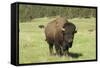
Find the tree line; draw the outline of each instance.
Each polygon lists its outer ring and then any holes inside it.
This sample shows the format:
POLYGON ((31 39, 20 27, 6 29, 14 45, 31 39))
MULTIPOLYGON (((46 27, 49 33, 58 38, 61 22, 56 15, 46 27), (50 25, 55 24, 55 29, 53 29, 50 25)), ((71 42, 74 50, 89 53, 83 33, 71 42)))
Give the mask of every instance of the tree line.
POLYGON ((78 18, 76 17, 84 18, 95 17, 96 15, 96 9, 94 8, 88 8, 74 7, 68 7, 54 6, 50 6, 36 5, 19 5, 19 21, 22 22, 30 21, 35 18, 45 17, 49 17, 58 16, 58 15, 63 16, 69 18, 78 18))

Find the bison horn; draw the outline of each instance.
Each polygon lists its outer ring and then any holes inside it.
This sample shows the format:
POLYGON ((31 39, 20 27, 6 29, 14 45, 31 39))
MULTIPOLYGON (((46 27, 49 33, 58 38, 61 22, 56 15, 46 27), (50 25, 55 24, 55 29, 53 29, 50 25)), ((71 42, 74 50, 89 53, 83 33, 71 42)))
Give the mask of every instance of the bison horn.
POLYGON ((76 28, 76 32, 78 29, 79 28, 76 28))
POLYGON ((77 26, 76 29, 77 30, 78 30, 77 26))
POLYGON ((76 28, 75 31, 76 34, 78 29, 78 28, 76 28))
POLYGON ((60 30, 65 31, 65 29, 63 28, 60 30))

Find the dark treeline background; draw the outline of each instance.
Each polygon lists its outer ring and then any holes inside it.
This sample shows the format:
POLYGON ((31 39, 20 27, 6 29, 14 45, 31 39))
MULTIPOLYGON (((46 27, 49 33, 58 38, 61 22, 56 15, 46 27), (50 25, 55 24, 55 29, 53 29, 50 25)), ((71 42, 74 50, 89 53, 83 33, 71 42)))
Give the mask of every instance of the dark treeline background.
POLYGON ((95 17, 96 15, 96 9, 94 8, 88 8, 74 7, 65 7, 53 6, 49 6, 35 5, 20 5, 19 8, 19 21, 22 22, 30 21, 35 18, 45 17, 49 17, 58 16, 58 15, 63 16, 69 18, 75 18, 79 17, 82 18, 86 18, 95 17))

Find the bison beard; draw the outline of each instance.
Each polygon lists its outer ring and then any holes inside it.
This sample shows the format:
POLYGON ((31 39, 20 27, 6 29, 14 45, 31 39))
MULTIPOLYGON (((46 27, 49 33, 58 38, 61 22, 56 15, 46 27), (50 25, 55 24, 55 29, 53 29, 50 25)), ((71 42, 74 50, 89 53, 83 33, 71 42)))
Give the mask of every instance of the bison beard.
POLYGON ((71 23, 70 23, 65 19, 61 17, 58 17, 58 18, 54 20, 47 24, 47 28, 46 26, 45 31, 46 40, 49 45, 49 50, 51 55, 55 54, 53 52, 53 46, 55 46, 55 50, 57 55, 61 56, 66 55, 68 55, 69 51, 69 48, 73 47, 72 46, 74 35, 74 33, 78 32, 76 30, 76 29, 75 25, 71 23))

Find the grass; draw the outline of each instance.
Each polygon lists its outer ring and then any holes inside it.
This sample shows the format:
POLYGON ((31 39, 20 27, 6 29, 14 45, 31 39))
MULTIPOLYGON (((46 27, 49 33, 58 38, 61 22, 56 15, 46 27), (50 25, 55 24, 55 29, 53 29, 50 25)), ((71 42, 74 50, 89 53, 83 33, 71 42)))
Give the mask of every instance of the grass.
POLYGON ((72 48, 70 48, 69 52, 73 54, 73 55, 72 59, 70 56, 70 58, 66 57, 50 56, 49 53, 48 45, 45 40, 44 29, 41 29, 37 26, 42 24, 46 26, 46 24, 52 20, 54 18, 36 18, 38 19, 34 19, 30 22, 24 22, 19 24, 20 28, 19 37, 19 63, 21 64, 30 63, 34 63, 49 62, 53 62, 66 61, 70 61, 87 60, 91 60, 96 59, 96 36, 95 32, 96 26, 95 28, 96 23, 96 19, 94 18, 86 18, 88 19, 82 18, 78 18, 70 19, 68 20, 72 22, 77 26, 78 30, 78 33, 75 34, 74 41, 72 48), (91 30, 93 31, 88 31, 91 30))

